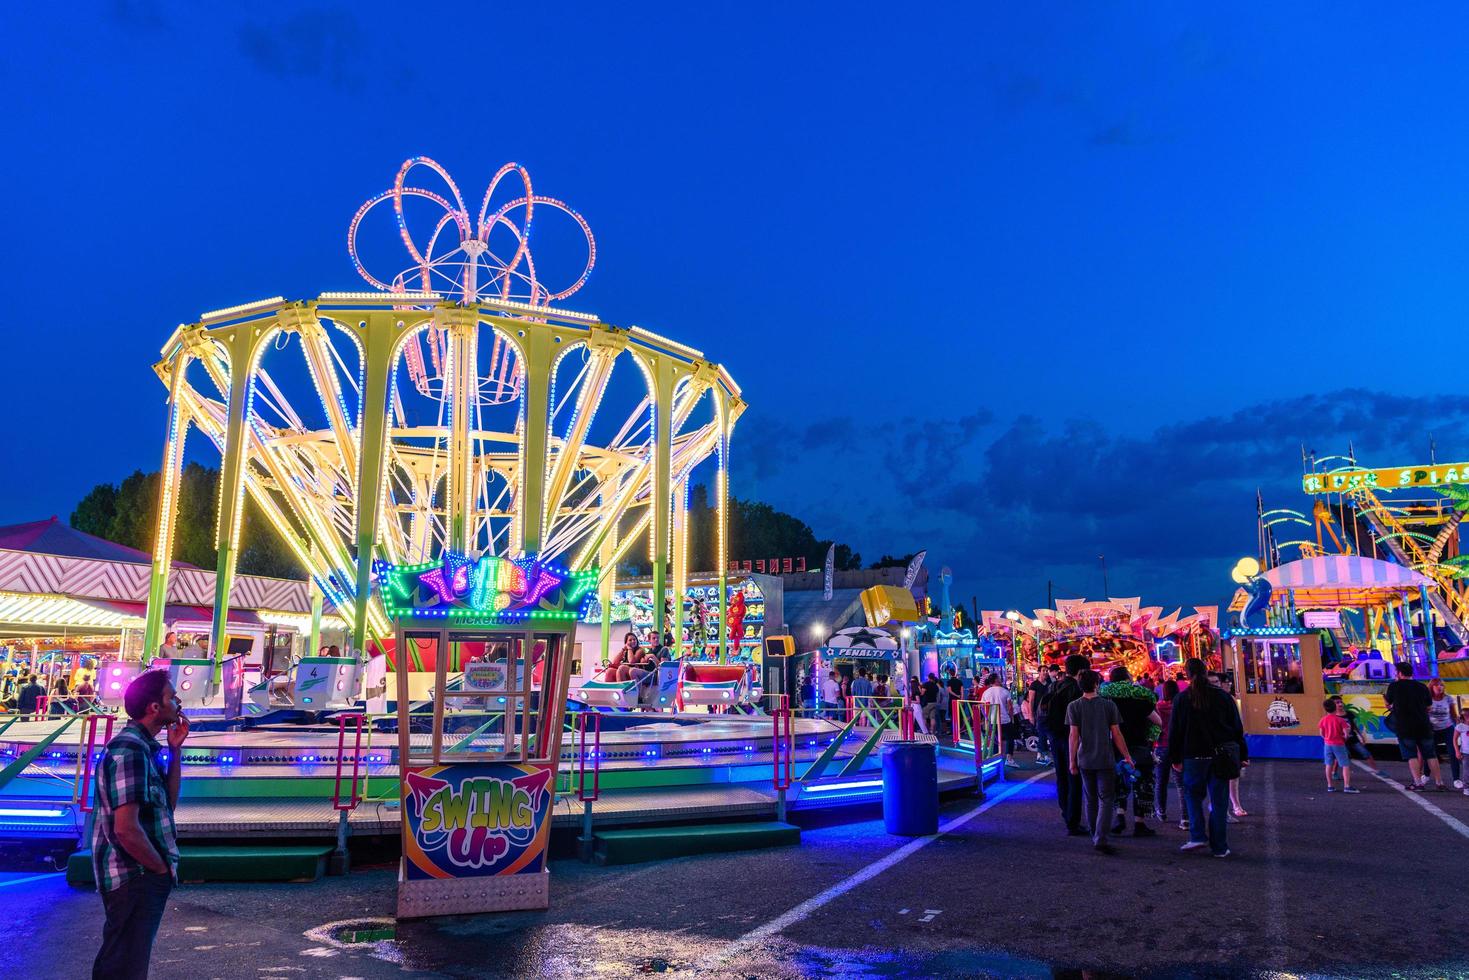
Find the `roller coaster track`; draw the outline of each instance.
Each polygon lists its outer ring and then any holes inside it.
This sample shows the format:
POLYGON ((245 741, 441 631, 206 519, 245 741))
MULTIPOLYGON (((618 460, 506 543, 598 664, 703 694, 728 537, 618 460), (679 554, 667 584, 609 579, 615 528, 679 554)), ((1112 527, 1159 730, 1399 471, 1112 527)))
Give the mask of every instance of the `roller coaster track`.
POLYGON ((1469 619, 1469 601, 1457 590, 1455 571, 1428 560, 1427 545, 1431 539, 1406 527, 1392 507, 1383 502, 1371 489, 1363 488, 1352 492, 1349 498, 1356 514, 1367 523, 1378 546, 1389 553, 1397 562, 1420 572, 1432 580, 1436 587, 1428 590, 1429 602, 1439 614, 1459 645, 1469 644, 1469 631, 1464 623, 1469 619))

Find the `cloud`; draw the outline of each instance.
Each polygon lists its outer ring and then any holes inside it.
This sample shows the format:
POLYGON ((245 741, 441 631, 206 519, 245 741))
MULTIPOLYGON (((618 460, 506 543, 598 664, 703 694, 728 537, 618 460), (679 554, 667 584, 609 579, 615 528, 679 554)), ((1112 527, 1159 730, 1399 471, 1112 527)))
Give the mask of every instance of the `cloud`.
POLYGON ((255 66, 269 74, 284 78, 320 78, 339 88, 354 90, 361 89, 367 80, 361 65, 374 63, 376 59, 368 56, 366 31, 355 14, 344 8, 306 9, 285 19, 273 22, 251 21, 241 26, 238 35, 241 51, 255 66))
POLYGON ((1228 594, 1227 565, 1255 548, 1254 493, 1261 488, 1268 506, 1307 508, 1299 489, 1303 450, 1321 456, 1353 450, 1364 465, 1392 466, 1426 459, 1429 432, 1434 433, 1440 459, 1469 458, 1469 396, 1416 397, 1348 389, 1279 399, 1133 434, 1112 431, 1089 419, 1049 423, 1025 415, 1000 425, 985 413, 950 421, 905 417, 868 428, 851 419, 826 419, 774 433, 763 416, 745 419, 735 437, 733 491, 757 497, 800 516, 821 536, 835 536, 865 554, 902 553, 924 547, 974 583, 995 591, 992 604, 1037 603, 1047 580, 1081 582, 1095 595, 1101 593, 1097 556, 1105 553, 1115 595, 1143 594, 1150 601, 1179 605, 1217 601, 1228 594))

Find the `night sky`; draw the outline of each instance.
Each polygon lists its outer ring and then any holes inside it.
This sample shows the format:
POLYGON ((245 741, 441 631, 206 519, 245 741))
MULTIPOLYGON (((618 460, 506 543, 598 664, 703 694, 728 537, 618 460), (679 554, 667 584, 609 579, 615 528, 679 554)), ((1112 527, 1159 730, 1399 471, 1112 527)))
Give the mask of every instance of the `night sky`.
POLYGON ((1469 392, 1465 385, 1469 165, 1463 7, 1281 4, 1189 11, 1183 5, 525 4, 197 4, 128 1, 4 7, 4 268, 13 286, 0 384, 0 523, 67 514, 91 484, 160 465, 164 391, 149 368, 175 324, 208 310, 268 296, 363 288, 344 251, 348 219, 413 154, 440 159, 474 200, 501 162, 523 162, 541 189, 579 208, 598 236, 599 265, 570 306, 675 336, 729 366, 753 406, 735 433, 733 490, 791 511, 870 558, 925 548, 984 609, 1042 605, 1050 579, 1061 597, 1101 593, 1097 556, 1106 553, 1113 593, 1170 605, 1220 601, 1234 560, 1254 549, 1254 488, 1272 505, 1299 507, 1300 451, 1345 452, 1380 466, 1426 461, 1431 432, 1440 460, 1469 460, 1469 392))

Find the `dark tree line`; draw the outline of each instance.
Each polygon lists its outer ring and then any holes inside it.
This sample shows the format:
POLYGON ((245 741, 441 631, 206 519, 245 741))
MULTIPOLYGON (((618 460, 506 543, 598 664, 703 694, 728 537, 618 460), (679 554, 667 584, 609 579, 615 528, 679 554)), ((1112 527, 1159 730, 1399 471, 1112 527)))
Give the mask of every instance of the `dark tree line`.
MULTIPOLYGON (((69 520, 74 528, 151 554, 158 511, 160 474, 136 471, 118 484, 98 483, 77 505, 69 520)), ((832 540, 818 539, 807 523, 766 503, 730 498, 727 549, 730 560, 804 556, 808 569, 820 569, 832 540)), ((213 542, 217 511, 219 470, 191 462, 182 470, 173 558, 206 568, 216 567, 218 555, 213 542)), ((242 573, 287 578, 305 578, 305 573, 267 519, 247 497, 237 569, 242 573)), ((717 564, 716 517, 707 487, 698 484, 691 489, 689 505, 689 568, 694 571, 714 571, 717 564)), ((862 568, 861 556, 844 543, 836 543, 834 566, 841 570, 862 568)), ((898 558, 885 554, 872 568, 906 564, 912 555, 898 558)), ((649 568, 635 560, 624 567, 628 574, 646 574, 649 568)))
MULTIPOLYGON (((159 506, 160 473, 136 471, 118 484, 102 483, 95 486, 78 504, 68 520, 73 528, 152 554, 159 506)), ((214 537, 219 489, 219 470, 190 462, 181 472, 173 558, 205 568, 216 568, 218 558, 214 537)), ((258 507, 247 499, 243 520, 237 568, 241 573, 283 578, 304 579, 305 573, 258 507)))

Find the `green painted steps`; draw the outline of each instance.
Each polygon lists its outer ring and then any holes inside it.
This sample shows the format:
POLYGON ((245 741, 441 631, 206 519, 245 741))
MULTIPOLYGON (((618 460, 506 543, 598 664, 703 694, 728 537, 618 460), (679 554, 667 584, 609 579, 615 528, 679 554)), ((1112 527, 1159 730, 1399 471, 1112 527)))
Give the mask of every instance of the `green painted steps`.
MULTIPOLYGON (((211 846, 183 844, 180 848, 179 880, 186 883, 212 881, 255 882, 308 882, 317 880, 325 873, 327 860, 335 848, 327 845, 281 845, 211 846)), ((95 887, 91 851, 86 850, 73 853, 67 862, 67 882, 73 886, 95 887)))
POLYGON ((602 831, 593 835, 593 860, 602 865, 629 864, 706 853, 720 853, 800 844, 800 827, 780 822, 749 822, 741 823, 706 824, 602 831))

